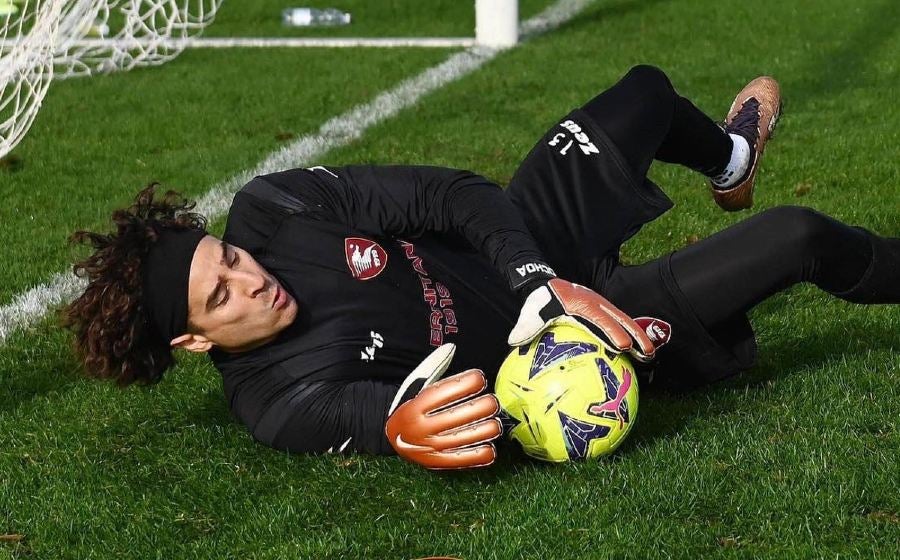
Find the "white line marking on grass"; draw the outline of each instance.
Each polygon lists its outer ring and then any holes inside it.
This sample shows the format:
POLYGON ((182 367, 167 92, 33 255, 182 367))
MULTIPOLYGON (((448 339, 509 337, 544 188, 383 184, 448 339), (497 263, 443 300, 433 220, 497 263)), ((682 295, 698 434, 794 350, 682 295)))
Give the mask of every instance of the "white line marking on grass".
MULTIPOLYGON (((325 122, 317 134, 306 135, 268 156, 254 168, 240 173, 215 186, 205 195, 198 200, 197 211, 205 215, 212 221, 224 215, 229 207, 234 193, 255 176, 285 169, 308 165, 332 149, 346 145, 359 138, 370 127, 392 117, 402 110, 414 104, 423 96, 474 71, 493 58, 502 51, 480 47, 472 47, 462 52, 451 55, 446 61, 402 82, 395 87, 380 94, 369 103, 355 107, 344 113, 325 122)), ((51 308, 67 303, 79 295, 87 285, 86 280, 65 272, 55 274, 50 280, 14 297, 12 302, 0 308, 0 343, 4 342, 15 331, 29 326, 41 320, 51 308)), ((560 0, 520 25, 520 36, 523 41, 557 27, 578 13, 593 0, 560 0)))
POLYGON ((82 292, 87 284, 86 280, 76 277, 71 272, 54 274, 48 283, 39 285, 15 296, 10 304, 0 307, 0 343, 5 342, 8 336, 18 329, 26 327, 42 319, 49 309, 70 302, 82 292))
MULTIPOLYGON (((183 40, 148 41, 136 41, 153 46, 163 46, 176 49, 183 48, 351 48, 360 47, 390 48, 407 47, 444 48, 465 48, 475 46, 476 42, 475 38, 465 37, 397 37, 375 38, 356 37, 336 38, 303 38, 291 37, 277 38, 255 37, 236 37, 234 38, 195 38, 183 40)), ((87 39, 74 42, 73 47, 94 49, 107 47, 117 43, 121 49, 134 45, 135 41, 122 41, 114 42, 102 39, 87 39)), ((15 41, 3 41, 0 45, 5 45, 15 41)))

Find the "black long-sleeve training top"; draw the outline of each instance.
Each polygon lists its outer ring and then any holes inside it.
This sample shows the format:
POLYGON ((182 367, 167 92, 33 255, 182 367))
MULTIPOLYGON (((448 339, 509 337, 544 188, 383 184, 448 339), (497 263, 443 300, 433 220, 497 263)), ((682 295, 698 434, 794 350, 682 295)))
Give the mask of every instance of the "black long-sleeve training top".
POLYGON ((512 203, 497 185, 471 172, 434 167, 388 166, 315 167, 256 177, 234 197, 223 240, 244 249, 280 281, 299 303, 298 318, 271 343, 246 353, 229 354, 215 348, 209 353, 223 377, 224 392, 233 413, 261 443, 293 452, 343 451, 392 452, 383 432, 387 409, 403 379, 437 346, 452 341, 458 348, 449 373, 475 367, 492 377, 507 353, 506 336, 517 318, 520 302, 512 287, 520 281, 515 270, 523 262, 543 262, 541 252, 512 203))

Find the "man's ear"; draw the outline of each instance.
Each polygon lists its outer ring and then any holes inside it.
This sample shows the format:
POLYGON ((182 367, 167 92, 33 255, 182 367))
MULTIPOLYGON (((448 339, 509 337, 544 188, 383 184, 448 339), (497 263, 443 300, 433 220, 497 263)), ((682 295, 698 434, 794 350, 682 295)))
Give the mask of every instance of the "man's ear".
POLYGON ((173 339, 170 343, 170 345, 190 352, 201 353, 207 352, 211 349, 213 345, 212 341, 201 335, 189 334, 185 334, 173 339))

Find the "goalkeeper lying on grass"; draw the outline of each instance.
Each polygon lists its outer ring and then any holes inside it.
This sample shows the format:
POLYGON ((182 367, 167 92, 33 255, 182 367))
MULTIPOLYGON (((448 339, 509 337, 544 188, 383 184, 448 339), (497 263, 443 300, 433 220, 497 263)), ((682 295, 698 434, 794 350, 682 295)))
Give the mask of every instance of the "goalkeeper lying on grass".
POLYGON ((317 167, 291 170, 255 178, 235 196, 222 241, 206 233, 204 218, 174 192, 157 199, 152 185, 139 194, 133 206, 113 214, 116 231, 109 235, 78 231, 73 238, 92 243, 96 253, 74 266, 91 281, 85 292, 65 310, 64 322, 76 332, 76 344, 88 373, 125 383, 158 381, 173 362, 173 349, 208 353, 221 373, 230 409, 261 443, 292 452, 354 451, 398 454, 429 467, 463 467, 490 464, 496 455, 491 441, 499 435, 498 406, 492 395, 475 396, 487 383, 478 371, 432 387, 429 393, 459 392, 467 404, 438 419, 423 417, 417 391, 444 371, 482 370, 492 376, 512 345, 526 344, 552 319, 562 314, 577 315, 617 350, 632 353, 654 376, 654 383, 678 387, 718 380, 753 366, 757 347, 746 313, 766 298, 797 283, 810 282, 834 296, 856 303, 900 303, 900 241, 844 224, 806 207, 781 207, 761 212, 698 243, 638 266, 623 266, 618 259, 620 245, 673 204, 646 176, 653 159, 682 164, 709 177, 714 199, 725 211, 749 208, 762 152, 780 114, 780 92, 775 80, 757 77, 740 92, 726 118, 724 130, 674 90, 666 75, 656 68, 639 65, 609 89, 555 123, 524 160, 505 192, 484 178, 465 171, 428 167, 317 167), (437 439, 428 436, 465 424, 466 428, 437 439))

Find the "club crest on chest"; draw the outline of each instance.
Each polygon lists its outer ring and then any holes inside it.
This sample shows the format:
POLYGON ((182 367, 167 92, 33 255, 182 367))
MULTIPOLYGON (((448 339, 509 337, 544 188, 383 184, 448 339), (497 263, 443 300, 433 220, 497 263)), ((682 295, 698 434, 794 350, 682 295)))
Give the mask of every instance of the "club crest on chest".
POLYGON ((345 239, 345 257, 351 275, 358 280, 369 280, 379 275, 384 269, 387 263, 388 256, 385 250, 376 242, 364 238, 350 237, 345 239))

